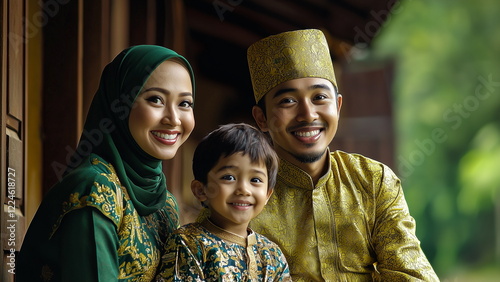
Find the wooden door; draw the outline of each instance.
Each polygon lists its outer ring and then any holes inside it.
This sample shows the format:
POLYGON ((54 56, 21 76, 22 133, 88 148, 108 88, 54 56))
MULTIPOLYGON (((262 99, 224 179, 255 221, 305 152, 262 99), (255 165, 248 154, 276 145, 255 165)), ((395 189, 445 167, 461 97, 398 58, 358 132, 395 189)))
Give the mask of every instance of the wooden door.
POLYGON ((2 276, 2 281, 14 281, 14 276, 18 252, 21 246, 25 230, 25 216, 24 203, 26 176, 25 170, 26 164, 26 125, 25 115, 26 109, 26 31, 24 23, 26 16, 26 0, 2 0, 0 5, 1 25, 1 50, 0 54, 1 66, 0 80, 1 98, 1 115, 0 170, 2 180, 0 184, 2 209, 1 216, 1 246, 3 251, 2 276))
POLYGON ((392 106, 392 95, 391 88, 393 74, 392 65, 386 62, 361 63, 357 62, 340 63, 342 71, 338 73, 339 90, 343 97, 343 101, 338 131, 330 146, 331 150, 342 150, 347 152, 358 153, 384 163, 395 170, 394 151, 394 136, 392 106))

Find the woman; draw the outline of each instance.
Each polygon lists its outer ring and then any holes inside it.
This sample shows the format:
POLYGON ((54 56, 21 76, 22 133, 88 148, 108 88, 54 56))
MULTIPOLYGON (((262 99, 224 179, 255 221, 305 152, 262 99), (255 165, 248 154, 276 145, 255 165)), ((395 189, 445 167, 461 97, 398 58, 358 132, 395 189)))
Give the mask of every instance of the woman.
POLYGON ((173 158, 180 145, 188 138, 194 127, 193 105, 194 97, 194 78, 192 70, 187 60, 173 51, 160 46, 142 45, 128 48, 118 55, 103 71, 99 88, 92 102, 78 147, 62 180, 53 187, 44 199, 28 230, 20 253, 16 271, 17 281, 149 281, 154 277, 160 258, 160 251, 167 235, 179 226, 178 207, 174 197, 167 191, 161 161, 173 158))

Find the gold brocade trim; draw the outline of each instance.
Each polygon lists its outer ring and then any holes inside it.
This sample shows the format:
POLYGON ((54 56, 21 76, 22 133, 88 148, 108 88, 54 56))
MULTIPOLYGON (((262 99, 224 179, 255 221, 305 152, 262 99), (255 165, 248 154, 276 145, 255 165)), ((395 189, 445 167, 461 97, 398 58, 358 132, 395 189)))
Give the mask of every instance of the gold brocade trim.
POLYGON ((88 205, 96 208, 100 210, 103 214, 114 222, 117 227, 121 225, 120 224, 122 219, 123 211, 123 203, 122 190, 126 190, 122 186, 115 170, 113 166, 109 163, 104 162, 96 158, 92 159, 92 165, 98 165, 100 164, 107 168, 111 173, 101 173, 100 175, 104 176, 111 183, 115 186, 113 190, 111 188, 102 184, 94 183, 94 185, 97 189, 97 192, 91 192, 89 196, 96 200, 95 201, 87 200, 88 205))
POLYGON ((49 240, 53 236, 59 227, 62 220, 66 214, 70 212, 87 206, 87 201, 86 201, 88 196, 82 196, 81 198, 79 193, 73 193, 69 195, 69 197, 68 201, 62 203, 62 212, 58 219, 57 219, 53 225, 52 230, 52 231, 49 235, 49 240))
POLYGON ((248 237, 246 238, 242 236, 226 230, 216 225, 208 219, 205 219, 200 225, 204 227, 209 231, 218 237, 222 239, 230 242, 235 243, 244 247, 255 244, 256 243, 255 234, 251 229, 248 229, 248 237))
MULTIPOLYGON (((121 238, 121 243, 117 251, 120 257, 128 256, 132 258, 132 261, 125 261, 119 265, 119 279, 127 279, 133 281, 137 281, 137 277, 143 276, 140 281, 151 281, 154 277, 156 270, 161 258, 159 250, 152 244, 151 240, 147 240, 149 237, 145 230, 145 224, 148 228, 157 230, 160 228, 156 221, 152 220, 153 214, 143 217, 144 221, 142 224, 136 211, 131 209, 131 205, 126 205, 123 218, 118 231, 118 237, 121 238), (146 265, 150 267, 145 268, 146 265)), ((130 198, 126 189, 122 189, 124 201, 129 202, 130 198)))
POLYGON ((248 227, 248 235, 246 238, 242 236, 226 230, 221 228, 213 223, 208 218, 199 224, 212 233, 216 236, 226 241, 240 245, 246 248, 246 252, 248 268, 248 274, 251 281, 254 279, 258 279, 258 273, 257 264, 253 248, 257 244, 255 232, 248 227))
POLYGON ((62 203, 61 214, 54 224, 51 232, 48 238, 52 237, 59 227, 65 215, 72 211, 80 209, 88 206, 97 208, 105 216, 114 222, 119 227, 123 211, 123 206, 121 194, 121 185, 117 175, 112 165, 104 162, 96 158, 91 160, 92 165, 98 165, 100 164, 106 167, 111 173, 101 173, 100 175, 106 177, 109 182, 115 186, 113 190, 110 186, 98 182, 94 182, 89 195, 85 195, 81 196, 79 192, 71 193, 68 198, 68 200, 62 203))
POLYGON ((314 77, 327 79, 335 86, 337 86, 332 62, 327 41, 322 31, 315 29, 306 29, 280 33, 267 37, 255 43, 248 48, 247 55, 250 74, 256 102, 257 102, 274 87, 286 81, 299 78, 314 77))

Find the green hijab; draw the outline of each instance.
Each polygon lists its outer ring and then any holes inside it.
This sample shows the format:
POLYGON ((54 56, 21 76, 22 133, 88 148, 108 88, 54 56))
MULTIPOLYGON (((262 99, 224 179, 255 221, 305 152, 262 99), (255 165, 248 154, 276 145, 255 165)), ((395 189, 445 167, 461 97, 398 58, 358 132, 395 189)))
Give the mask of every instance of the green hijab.
MULTIPOLYGON (((154 70, 165 60, 174 59, 182 63, 189 70, 194 93, 194 75, 190 64, 184 57, 165 47, 150 45, 141 45, 128 48, 123 51, 110 63, 105 68, 101 77, 100 85, 94 97, 88 113, 83 132, 73 159, 83 159, 92 153, 96 154, 114 166, 121 183, 126 188, 135 207, 140 215, 149 215, 164 206, 167 192, 165 176, 162 171, 162 161, 151 156, 142 150, 136 142, 129 131, 128 120, 132 105, 146 81, 154 70)), ((67 172, 71 171, 75 167, 69 167, 67 172)))

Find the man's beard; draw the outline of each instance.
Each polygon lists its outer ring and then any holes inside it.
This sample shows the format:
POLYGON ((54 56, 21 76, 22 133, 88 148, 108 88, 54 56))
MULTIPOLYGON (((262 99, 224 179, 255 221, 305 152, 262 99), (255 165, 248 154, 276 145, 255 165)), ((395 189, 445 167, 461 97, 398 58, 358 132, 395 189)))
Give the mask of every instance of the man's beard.
POLYGON ((323 155, 325 154, 326 150, 324 151, 319 153, 301 154, 302 155, 293 154, 294 158, 300 162, 303 163, 313 163, 320 160, 323 155))

